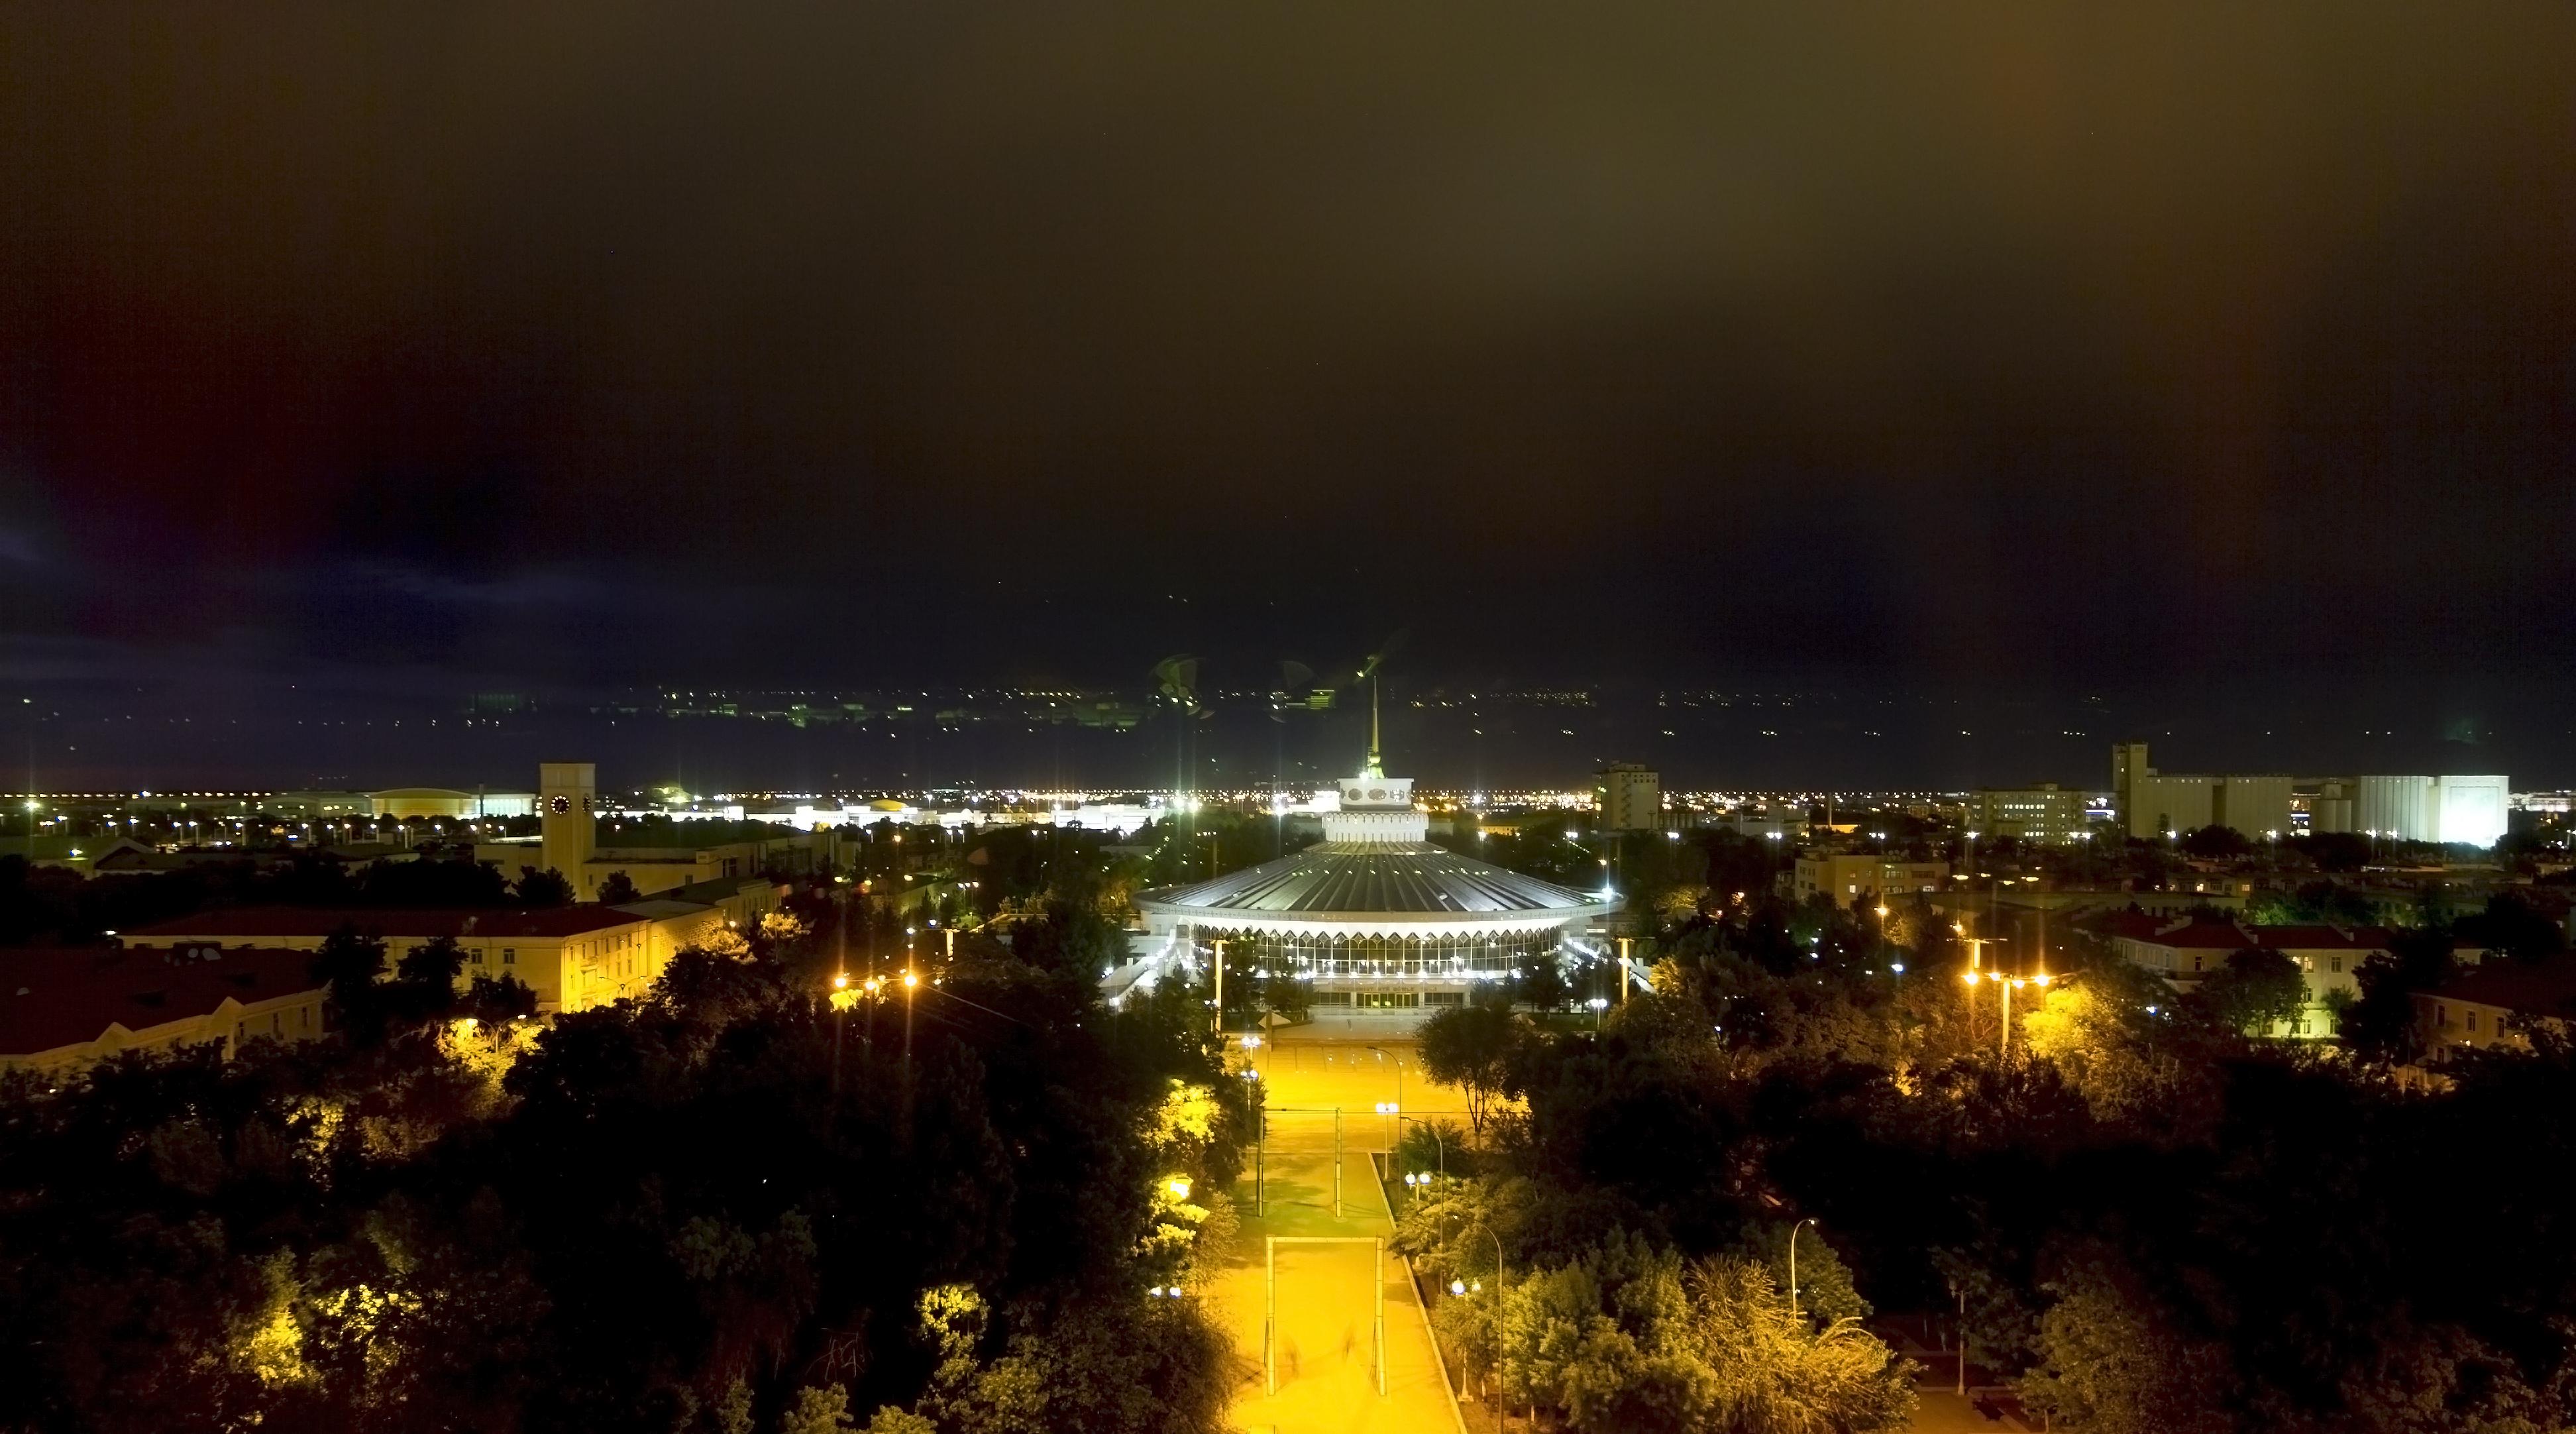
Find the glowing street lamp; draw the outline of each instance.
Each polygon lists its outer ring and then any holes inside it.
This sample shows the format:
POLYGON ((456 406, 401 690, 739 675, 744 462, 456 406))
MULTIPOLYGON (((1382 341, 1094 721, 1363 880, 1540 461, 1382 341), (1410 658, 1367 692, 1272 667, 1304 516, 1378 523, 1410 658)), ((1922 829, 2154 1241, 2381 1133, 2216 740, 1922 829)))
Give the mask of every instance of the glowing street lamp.
POLYGON ((1793 1321, 1797 1320, 1799 1287, 1796 1274, 1796 1246, 1798 1233, 1802 1228, 1818 1223, 1812 1216, 1793 1225, 1788 1252, 1790 1309, 1793 1321))

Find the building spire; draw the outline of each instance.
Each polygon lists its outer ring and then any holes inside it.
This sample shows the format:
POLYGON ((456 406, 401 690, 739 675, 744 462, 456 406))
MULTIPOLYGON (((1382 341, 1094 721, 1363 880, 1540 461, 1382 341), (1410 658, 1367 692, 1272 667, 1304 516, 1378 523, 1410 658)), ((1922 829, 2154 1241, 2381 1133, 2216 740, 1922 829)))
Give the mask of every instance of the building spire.
POLYGON ((1380 737, 1378 682, 1377 675, 1373 671, 1370 675, 1371 695, 1371 737, 1363 775, 1372 778, 1383 777, 1380 737))

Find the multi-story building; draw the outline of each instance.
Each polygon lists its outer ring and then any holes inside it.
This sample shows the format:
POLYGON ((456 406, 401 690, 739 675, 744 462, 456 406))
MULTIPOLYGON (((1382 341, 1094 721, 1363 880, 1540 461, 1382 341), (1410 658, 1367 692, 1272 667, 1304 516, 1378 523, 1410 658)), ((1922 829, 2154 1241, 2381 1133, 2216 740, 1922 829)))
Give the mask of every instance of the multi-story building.
POLYGON ((1863 898, 1881 899, 1900 895, 1937 892, 1950 872, 1946 861, 1908 861, 1877 854, 1824 853, 1799 855, 1790 874, 1793 897, 1801 903, 1821 895, 1841 907, 1863 898))
POLYGON ((507 877, 523 867, 560 872, 572 885, 577 900, 593 900, 609 877, 623 873, 639 893, 648 895, 707 881, 748 877, 773 869, 806 873, 830 862, 831 835, 760 827, 676 833, 682 840, 672 845, 623 844, 606 848, 598 844, 596 820, 601 808, 593 763, 543 763, 538 801, 541 833, 537 842, 487 842, 476 845, 475 859, 497 865, 507 877))
POLYGON ((2134 839, 2176 836, 2211 825, 2227 826, 2252 840, 2269 840, 2290 834, 2294 780, 2286 774, 2217 775, 2163 773, 2148 762, 2148 743, 2130 742, 2113 746, 2114 805, 2123 831, 2134 839))
POLYGON ((219 1042, 227 1059, 255 1040, 304 1041, 323 1034, 327 991, 311 974, 311 951, 269 948, 113 949, 35 949, 15 955, 7 970, 14 996, 0 996, 0 1070, 68 1071, 128 1051, 168 1050, 219 1042))
POLYGON ((412 787, 381 790, 369 794, 373 816, 380 820, 431 819, 485 820, 535 815, 539 796, 525 792, 469 792, 453 789, 412 787))
POLYGON ((1740 806, 1699 818, 1693 825, 1704 829, 1731 831, 1748 838, 1787 842, 1804 837, 1810 828, 1809 813, 1802 807, 1740 806))
POLYGON ((2479 965, 2454 977, 2436 990, 2410 993, 2416 1034, 2427 1055, 2437 1059, 2450 1049, 2503 1046, 2528 1050, 2532 1032, 2546 1027, 2563 1037, 2567 1033, 2569 1013, 2576 1010, 2576 970, 2563 962, 2526 963, 2505 961, 2479 965))
POLYGON ((577 1011, 644 995, 682 947, 705 944, 719 929, 753 926, 777 901, 776 887, 758 879, 740 879, 666 892, 658 898, 613 908, 589 904, 534 910, 397 910, 255 907, 209 911, 129 931, 121 938, 128 949, 225 953, 243 948, 311 953, 344 928, 387 942, 391 961, 410 948, 443 937, 457 941, 465 957, 460 983, 479 975, 513 975, 535 993, 540 1014, 577 1011))
POLYGON ((2063 844, 2085 839, 2090 834, 2087 813, 2090 795, 2082 791, 2064 789, 2054 782, 2029 787, 2005 789, 1981 788, 1967 800, 1967 829, 1992 837, 2010 836, 2024 841, 2063 844))
POLYGON ((1601 770, 1595 793, 1602 831, 1660 831, 1665 825, 1658 773, 1638 764, 1617 762, 1601 770))
POLYGON ((2331 782, 2333 786, 2351 791, 2350 804, 2331 813, 2342 824, 2311 824, 2313 830, 2355 832, 2402 840, 2490 846, 2505 833, 2510 802, 2508 778, 2502 775, 2365 775, 2331 782))
MULTIPOLYGON (((2115 954, 2160 976, 2179 991, 2187 991, 2223 969, 2236 952, 2253 949, 2278 953, 2298 964, 2307 991, 2300 1015, 2266 1034, 2320 1038, 2334 1034, 2334 1009, 2359 995, 2358 976, 2363 960, 2390 950, 2391 930, 2384 927, 2342 927, 2327 925, 2263 925, 2126 913, 2109 918, 2099 933, 2115 954)), ((2455 949, 2455 958, 2472 964, 2485 954, 2482 948, 2464 944, 2455 949)))

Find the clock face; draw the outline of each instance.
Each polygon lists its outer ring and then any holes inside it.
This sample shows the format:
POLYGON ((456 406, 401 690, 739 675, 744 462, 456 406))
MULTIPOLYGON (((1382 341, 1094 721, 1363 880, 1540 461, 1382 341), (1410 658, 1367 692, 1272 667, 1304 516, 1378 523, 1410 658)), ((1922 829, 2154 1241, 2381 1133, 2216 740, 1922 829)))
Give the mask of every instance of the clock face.
POLYGON ((559 794, 550 799, 549 806, 552 812, 559 815, 567 813, 570 809, 571 805, 569 798, 563 795, 559 794))

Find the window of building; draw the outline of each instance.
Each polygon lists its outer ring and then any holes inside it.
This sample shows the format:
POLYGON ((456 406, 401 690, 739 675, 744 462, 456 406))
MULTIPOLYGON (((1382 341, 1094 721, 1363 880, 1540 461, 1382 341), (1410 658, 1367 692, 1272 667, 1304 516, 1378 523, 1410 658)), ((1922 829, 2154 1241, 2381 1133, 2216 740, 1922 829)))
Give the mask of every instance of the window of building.
POLYGON ((2465 1016, 2465 1026, 2468 1031, 2474 1033, 2479 1029, 2479 1017, 2475 1011, 2468 1011, 2465 1016))
POLYGON ((282 1012, 272 1012, 271 1019, 271 1029, 270 1034, 275 1035, 282 1034, 282 1012))
POLYGON ((2340 955, 2330 957, 2330 971, 2334 974, 2343 974, 2345 957, 2340 955))
POLYGON ((504 948, 502 955, 502 964, 515 964, 516 953, 514 948, 504 948))
POLYGON ((477 948, 470 953, 470 964, 480 965, 485 964, 485 953, 483 949, 477 948))

